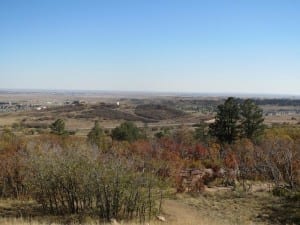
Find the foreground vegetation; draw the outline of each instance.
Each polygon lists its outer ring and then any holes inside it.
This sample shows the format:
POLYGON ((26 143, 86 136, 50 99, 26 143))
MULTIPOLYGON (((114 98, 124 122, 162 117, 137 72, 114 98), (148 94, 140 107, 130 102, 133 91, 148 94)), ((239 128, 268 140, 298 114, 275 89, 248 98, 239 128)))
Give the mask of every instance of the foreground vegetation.
MULTIPOLYGON (((297 205, 295 199, 291 200, 284 197, 276 196, 266 190, 267 186, 263 183, 255 183, 256 190, 247 193, 237 190, 210 188, 205 192, 201 194, 178 194, 170 196, 172 198, 165 199, 163 203, 162 212, 166 219, 168 224, 178 225, 181 224, 185 225, 200 224, 216 225, 223 224, 228 225, 241 224, 246 225, 255 224, 259 225, 280 224, 299 224, 299 204, 297 205)), ((0 216, 5 215, 5 218, 0 219, 1 224, 88 224, 111 224, 102 222, 97 218, 86 214, 57 216, 51 215, 45 215, 40 209, 37 203, 30 201, 2 200, 0 206, 0 216)), ((140 224, 140 221, 130 221, 118 220, 118 223, 127 225, 134 224, 140 224)), ((154 217, 149 224, 163 224, 154 217)), ((148 221, 142 224, 148 224, 148 221)))
MULTIPOLYGON (((57 119, 52 123, 50 132, 44 134, 24 136, 14 134, 10 129, 3 130, 0 135, 0 195, 4 204, 0 206, 0 215, 6 217, 24 217, 23 224, 32 217, 43 222, 41 218, 58 223, 73 223, 107 222, 113 219, 143 223, 151 221, 161 213, 169 214, 166 210, 175 210, 170 207, 164 210, 163 198, 175 196, 170 194, 174 189, 178 193, 192 192, 197 194, 192 198, 187 194, 177 195, 175 205, 179 202, 190 205, 199 210, 199 216, 218 219, 207 222, 212 224, 247 224, 255 223, 268 224, 287 224, 299 223, 300 147, 300 128, 289 126, 271 127, 266 129, 263 125, 262 111, 251 101, 239 102, 230 97, 224 104, 219 106, 215 121, 212 125, 196 124, 194 129, 183 127, 174 130, 164 129, 156 130, 155 135, 149 135, 149 128, 145 127, 141 129, 131 122, 125 122, 111 131, 105 131, 97 121, 86 137, 75 136, 72 132, 66 130, 63 119, 57 119), (198 171, 196 175, 187 187, 181 173, 187 171, 198 171), (257 182, 269 184, 269 188, 257 193, 253 191, 257 182), (228 187, 230 191, 219 193, 219 187, 228 187), (208 194, 207 187, 217 187, 215 192, 208 194), (7 199, 16 200, 16 204, 12 204, 7 199), (221 216, 225 214, 233 217, 221 216)), ((3 219, 3 223, 10 223, 14 219, 3 219)), ((190 224, 201 224, 196 221, 190 224)), ((184 207, 177 205, 182 211, 184 207)))

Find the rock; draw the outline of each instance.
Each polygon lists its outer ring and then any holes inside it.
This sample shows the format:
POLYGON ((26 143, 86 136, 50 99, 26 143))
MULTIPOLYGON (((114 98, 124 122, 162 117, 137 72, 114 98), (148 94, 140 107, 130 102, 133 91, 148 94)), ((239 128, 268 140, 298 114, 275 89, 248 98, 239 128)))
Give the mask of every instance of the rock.
POLYGON ((113 218, 110 220, 112 225, 120 225, 120 223, 118 223, 116 219, 113 218))
POLYGON ((203 174, 203 171, 199 170, 200 169, 196 169, 192 171, 191 174, 192 175, 199 175, 203 174))
POLYGON ((166 222, 166 220, 164 216, 161 216, 159 215, 155 217, 160 221, 165 222, 166 222))
POLYGON ((213 177, 213 173, 214 175, 213 169, 209 168, 210 169, 205 169, 203 170, 205 174, 209 176, 209 177, 213 177))

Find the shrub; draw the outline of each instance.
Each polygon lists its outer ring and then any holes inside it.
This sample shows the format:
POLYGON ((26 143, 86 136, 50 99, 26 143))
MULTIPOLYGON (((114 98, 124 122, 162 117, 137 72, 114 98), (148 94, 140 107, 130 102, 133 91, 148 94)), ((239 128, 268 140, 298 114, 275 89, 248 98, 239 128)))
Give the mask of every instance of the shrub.
POLYGON ((286 188, 287 187, 280 186, 276 186, 272 191, 273 195, 282 197, 284 196, 288 196, 288 194, 292 191, 286 188))
POLYGON ((80 148, 62 148, 57 146, 54 148, 43 148, 38 151, 31 151, 28 162, 31 176, 28 177, 28 185, 30 188, 30 193, 33 193, 33 198, 40 203, 45 211, 54 214, 69 214, 91 212, 96 212, 99 217, 106 220, 113 218, 139 218, 144 221, 146 217, 150 217, 157 209, 157 200, 159 192, 157 180, 149 173, 135 172, 132 162, 121 158, 117 159, 115 155, 103 154, 89 150, 84 150, 80 148))
POLYGON ((4 130, 0 135, 0 193, 0 197, 11 197, 18 198, 25 193, 24 176, 24 168, 25 164, 23 160, 23 157, 25 153, 23 140, 19 138, 15 135, 9 130, 4 130))
POLYGON ((134 123, 130 122, 124 122, 119 126, 112 130, 112 138, 116 140, 132 142, 142 137, 140 131, 134 123))
POLYGON ((87 140, 89 144, 94 145, 95 145, 100 149, 104 151, 107 150, 108 146, 107 140, 105 134, 103 130, 100 126, 98 121, 95 121, 95 122, 94 126, 88 134, 87 136, 87 140))
POLYGON ((50 125, 51 131, 51 133, 55 134, 60 135, 66 134, 65 127, 65 123, 62 119, 58 119, 50 125))

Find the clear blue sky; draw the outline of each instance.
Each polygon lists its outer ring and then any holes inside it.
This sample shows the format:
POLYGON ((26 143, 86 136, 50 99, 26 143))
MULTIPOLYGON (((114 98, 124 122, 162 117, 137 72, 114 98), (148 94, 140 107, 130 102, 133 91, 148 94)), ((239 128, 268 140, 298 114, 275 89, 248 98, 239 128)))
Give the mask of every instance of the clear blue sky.
POLYGON ((21 0, 0 0, 0 88, 74 89, 152 91, 197 92, 234 92, 253 93, 300 94, 300 1, 296 0, 204 0, 134 0, 21 0))

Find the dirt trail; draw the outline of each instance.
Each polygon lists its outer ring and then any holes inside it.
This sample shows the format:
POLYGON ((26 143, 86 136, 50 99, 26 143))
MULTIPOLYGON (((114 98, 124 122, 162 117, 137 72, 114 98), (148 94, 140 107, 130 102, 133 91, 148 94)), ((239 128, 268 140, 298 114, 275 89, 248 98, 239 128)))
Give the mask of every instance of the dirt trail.
POLYGON ((186 204, 170 199, 166 199, 168 200, 164 200, 163 207, 163 211, 166 217, 166 219, 168 223, 184 225, 189 224, 187 225, 198 224, 202 224, 203 219, 200 214, 198 210, 186 204))

